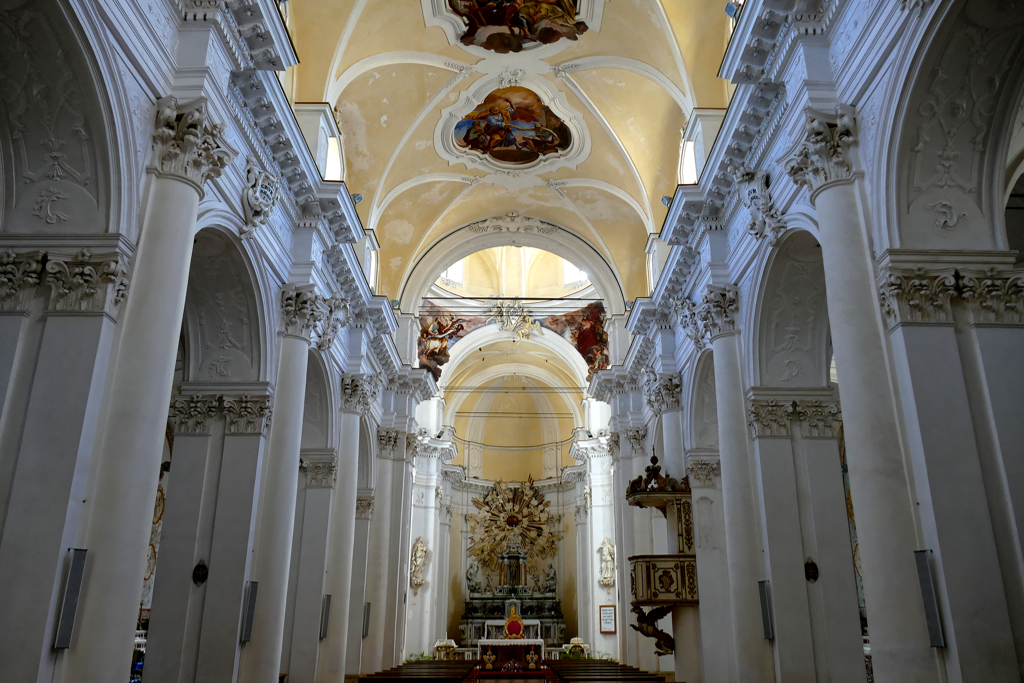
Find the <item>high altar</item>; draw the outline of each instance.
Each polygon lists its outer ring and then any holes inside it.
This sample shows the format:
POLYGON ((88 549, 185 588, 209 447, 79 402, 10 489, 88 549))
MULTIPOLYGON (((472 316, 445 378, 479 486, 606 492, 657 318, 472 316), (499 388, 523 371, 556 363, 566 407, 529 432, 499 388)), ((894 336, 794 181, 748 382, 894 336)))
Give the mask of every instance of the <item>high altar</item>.
POLYGON ((483 501, 473 501, 482 512, 480 540, 474 540, 481 560, 497 557, 497 586, 493 585, 489 575, 486 582, 481 583, 479 564, 472 564, 466 576, 468 595, 460 625, 462 644, 470 646, 501 641, 496 647, 510 648, 513 644, 505 641, 507 624, 514 622, 513 615, 519 620, 522 629, 513 642, 540 645, 556 646, 564 641, 565 624, 557 591, 557 574, 552 564, 548 564, 543 579, 537 571, 529 579, 528 566, 531 555, 542 557, 541 544, 556 542, 561 537, 549 532, 544 498, 534 489, 532 480, 523 484, 518 494, 509 495, 510 491, 499 482, 483 501))

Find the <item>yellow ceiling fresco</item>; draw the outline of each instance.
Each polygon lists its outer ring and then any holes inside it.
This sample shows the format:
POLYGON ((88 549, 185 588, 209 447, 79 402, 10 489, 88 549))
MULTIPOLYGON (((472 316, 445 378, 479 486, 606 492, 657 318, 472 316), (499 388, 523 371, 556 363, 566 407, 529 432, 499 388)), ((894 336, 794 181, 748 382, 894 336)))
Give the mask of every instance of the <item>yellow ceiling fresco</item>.
MULTIPOLYGON (((439 240, 465 224, 513 212, 553 223, 583 239, 608 263, 627 299, 648 295, 644 247, 649 234, 658 232, 666 212, 660 197, 673 194, 678 176, 680 133, 695 108, 725 108, 730 88, 717 74, 731 28, 720 4, 697 0, 583 0, 558 6, 578 8, 577 22, 585 22, 587 31, 573 25, 565 11, 527 0, 519 11, 526 21, 491 40, 488 26, 467 46, 461 40, 467 25, 445 3, 428 0, 306 0, 289 4, 289 23, 300 61, 284 80, 294 101, 326 101, 333 106, 343 136, 347 187, 364 198, 358 209, 365 228, 373 230, 380 244, 378 292, 398 300, 420 258, 439 240), (479 107, 491 92, 517 92, 514 88, 526 88, 539 98, 528 113, 519 99, 507 105, 503 115, 479 107), (494 147, 490 153, 458 144, 454 132, 458 120, 475 112, 480 121, 472 140, 494 147), (554 135, 543 123, 565 123, 554 135), (522 50, 501 55, 500 49, 522 50)), ((477 0, 460 0, 460 6, 476 7, 477 0)), ((468 123, 457 129, 462 140, 468 123)))

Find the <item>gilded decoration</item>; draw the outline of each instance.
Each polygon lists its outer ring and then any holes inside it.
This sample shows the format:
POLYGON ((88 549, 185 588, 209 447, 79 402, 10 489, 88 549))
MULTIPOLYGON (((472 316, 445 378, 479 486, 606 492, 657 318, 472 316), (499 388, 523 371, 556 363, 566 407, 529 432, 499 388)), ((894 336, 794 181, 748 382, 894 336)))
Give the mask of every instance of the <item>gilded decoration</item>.
POLYGON ((482 566, 498 572, 502 555, 508 547, 517 546, 526 556, 528 561, 532 562, 556 556, 562 535, 555 528, 556 517, 549 512, 550 503, 536 487, 532 478, 514 488, 498 480, 483 499, 474 498, 473 503, 480 512, 468 516, 472 536, 468 552, 482 566))

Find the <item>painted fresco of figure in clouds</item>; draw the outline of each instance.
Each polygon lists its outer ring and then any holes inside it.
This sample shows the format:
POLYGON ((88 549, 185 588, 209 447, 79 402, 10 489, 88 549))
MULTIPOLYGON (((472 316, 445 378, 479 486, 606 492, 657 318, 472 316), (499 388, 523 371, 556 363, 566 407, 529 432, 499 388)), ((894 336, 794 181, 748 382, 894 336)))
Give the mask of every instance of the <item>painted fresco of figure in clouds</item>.
POLYGON ((451 311, 434 305, 423 308, 420 317, 421 332, 417 340, 419 367, 428 368, 436 379, 440 378, 442 366, 450 360, 449 347, 467 334, 486 323, 485 318, 473 316, 458 317, 451 311))
POLYGON ((479 46, 499 53, 518 52, 532 44, 542 44, 553 43, 563 38, 574 40, 588 30, 586 23, 576 20, 577 0, 448 0, 450 9, 467 22, 467 28, 461 39, 463 44, 479 46))
POLYGON ((566 314, 551 316, 541 321, 542 325, 570 341, 588 364, 588 382, 595 372, 610 367, 609 347, 609 338, 605 328, 605 310, 602 302, 593 302, 585 307, 566 314))
POLYGON ((500 162, 518 164, 528 164, 543 156, 562 152, 570 146, 571 134, 564 122, 547 107, 536 93, 527 88, 517 86, 493 90, 473 111, 465 115, 455 128, 454 137, 457 145, 489 156, 500 162))

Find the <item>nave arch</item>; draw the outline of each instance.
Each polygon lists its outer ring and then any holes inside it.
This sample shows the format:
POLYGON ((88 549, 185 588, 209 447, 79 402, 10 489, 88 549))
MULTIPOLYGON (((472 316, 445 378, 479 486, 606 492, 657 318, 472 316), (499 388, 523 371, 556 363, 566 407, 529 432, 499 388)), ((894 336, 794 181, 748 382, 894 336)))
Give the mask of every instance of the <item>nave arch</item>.
POLYGON ((408 272, 401 287, 400 309, 405 312, 416 312, 432 284, 448 266, 471 254, 494 247, 507 246, 532 247, 553 253, 584 269, 603 300, 609 314, 617 315, 626 312, 625 291, 619 275, 608 261, 584 239, 563 228, 552 226, 549 234, 537 231, 508 231, 496 228, 490 231, 476 232, 470 229, 471 225, 456 229, 427 248, 408 272))

